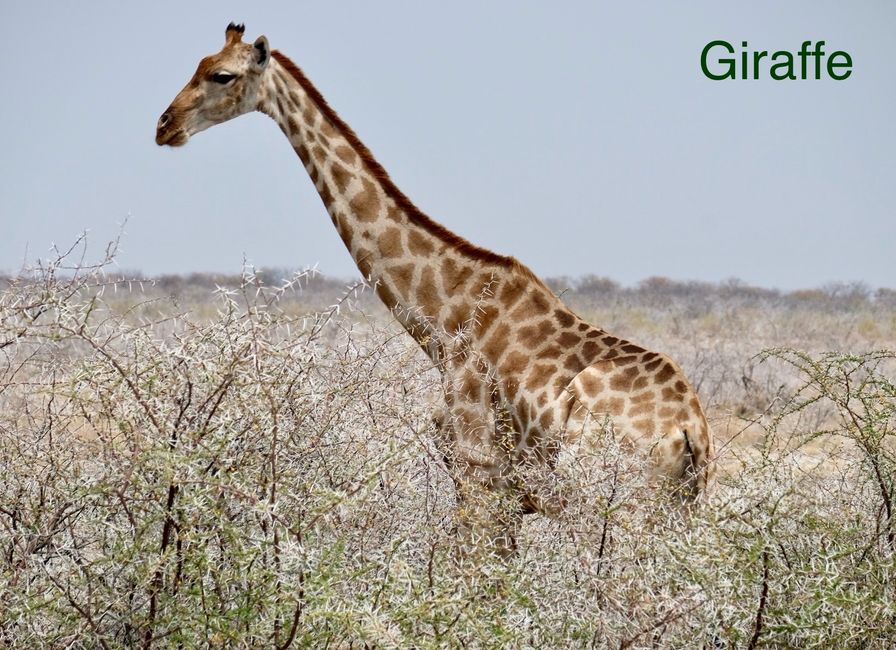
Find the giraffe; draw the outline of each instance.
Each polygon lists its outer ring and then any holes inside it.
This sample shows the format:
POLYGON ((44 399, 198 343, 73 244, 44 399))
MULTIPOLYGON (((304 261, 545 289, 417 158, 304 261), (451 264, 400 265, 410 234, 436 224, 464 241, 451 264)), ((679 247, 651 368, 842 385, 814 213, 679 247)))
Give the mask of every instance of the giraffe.
POLYGON ((224 49, 199 61, 198 69, 157 122, 156 144, 181 147, 197 132, 255 110, 274 119, 298 155, 336 229, 361 272, 398 321, 429 357, 443 378, 444 406, 434 417, 445 460, 456 482, 458 508, 457 527, 464 544, 511 554, 522 515, 535 512, 557 517, 567 501, 562 491, 530 476, 551 476, 561 448, 581 441, 592 414, 610 421, 613 435, 647 460, 651 478, 691 502, 707 492, 714 480, 714 441, 696 393, 675 361, 588 324, 568 308, 532 271, 512 257, 500 255, 470 243, 422 213, 396 185, 349 126, 338 115, 300 69, 261 36, 251 44, 243 42, 244 26, 231 23, 226 29, 224 49))

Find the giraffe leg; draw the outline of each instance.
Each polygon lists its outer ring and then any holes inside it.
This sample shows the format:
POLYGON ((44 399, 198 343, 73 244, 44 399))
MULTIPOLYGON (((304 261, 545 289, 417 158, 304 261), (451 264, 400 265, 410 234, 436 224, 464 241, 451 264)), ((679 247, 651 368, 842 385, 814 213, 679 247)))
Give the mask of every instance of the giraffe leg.
POLYGON ((446 468, 454 483, 455 493, 459 496, 461 484, 458 479, 458 475, 455 469, 453 461, 454 435, 450 422, 450 416, 446 407, 439 406, 434 409, 431 417, 431 421, 434 431, 434 442, 440 456, 446 468))
POLYGON ((434 409, 431 417, 431 421, 434 431, 434 440, 436 447, 446 466, 450 471, 451 431, 447 421, 448 417, 447 411, 443 406, 439 406, 434 409))
POLYGON ((516 536, 521 522, 522 514, 519 498, 509 479, 511 470, 510 455, 498 443, 496 436, 496 422, 492 407, 492 387, 486 372, 475 363, 462 362, 451 369, 445 378, 445 395, 447 407, 441 420, 441 426, 448 441, 445 457, 455 482, 457 498, 457 531, 462 553, 467 554, 479 551, 491 552, 503 556, 510 556, 516 548, 516 536))

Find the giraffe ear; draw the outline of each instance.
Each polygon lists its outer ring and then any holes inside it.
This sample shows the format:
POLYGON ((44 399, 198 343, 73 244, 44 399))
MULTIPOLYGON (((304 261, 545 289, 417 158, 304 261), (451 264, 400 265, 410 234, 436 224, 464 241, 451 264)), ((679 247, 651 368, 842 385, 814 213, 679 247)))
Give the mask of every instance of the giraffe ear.
POLYGON ((253 54, 256 64, 260 67, 266 66, 270 57, 270 53, 268 41, 266 37, 262 35, 257 38, 253 45, 253 54))

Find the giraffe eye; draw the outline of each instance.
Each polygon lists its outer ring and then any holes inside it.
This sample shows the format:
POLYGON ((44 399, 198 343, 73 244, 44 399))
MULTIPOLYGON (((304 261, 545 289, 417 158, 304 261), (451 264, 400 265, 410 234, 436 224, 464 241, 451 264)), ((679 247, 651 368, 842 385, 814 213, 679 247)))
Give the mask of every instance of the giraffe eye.
POLYGON ((236 75, 224 72, 218 72, 211 75, 211 80, 219 84, 225 85, 229 83, 236 78, 236 75))

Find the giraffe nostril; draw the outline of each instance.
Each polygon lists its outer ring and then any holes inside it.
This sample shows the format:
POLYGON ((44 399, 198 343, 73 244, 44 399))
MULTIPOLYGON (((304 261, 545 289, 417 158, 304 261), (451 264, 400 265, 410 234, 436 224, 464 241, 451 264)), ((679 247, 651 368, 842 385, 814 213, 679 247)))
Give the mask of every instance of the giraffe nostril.
POLYGON ((159 119, 157 127, 159 129, 161 129, 168 125, 171 119, 170 113, 166 112, 165 111, 159 119))

